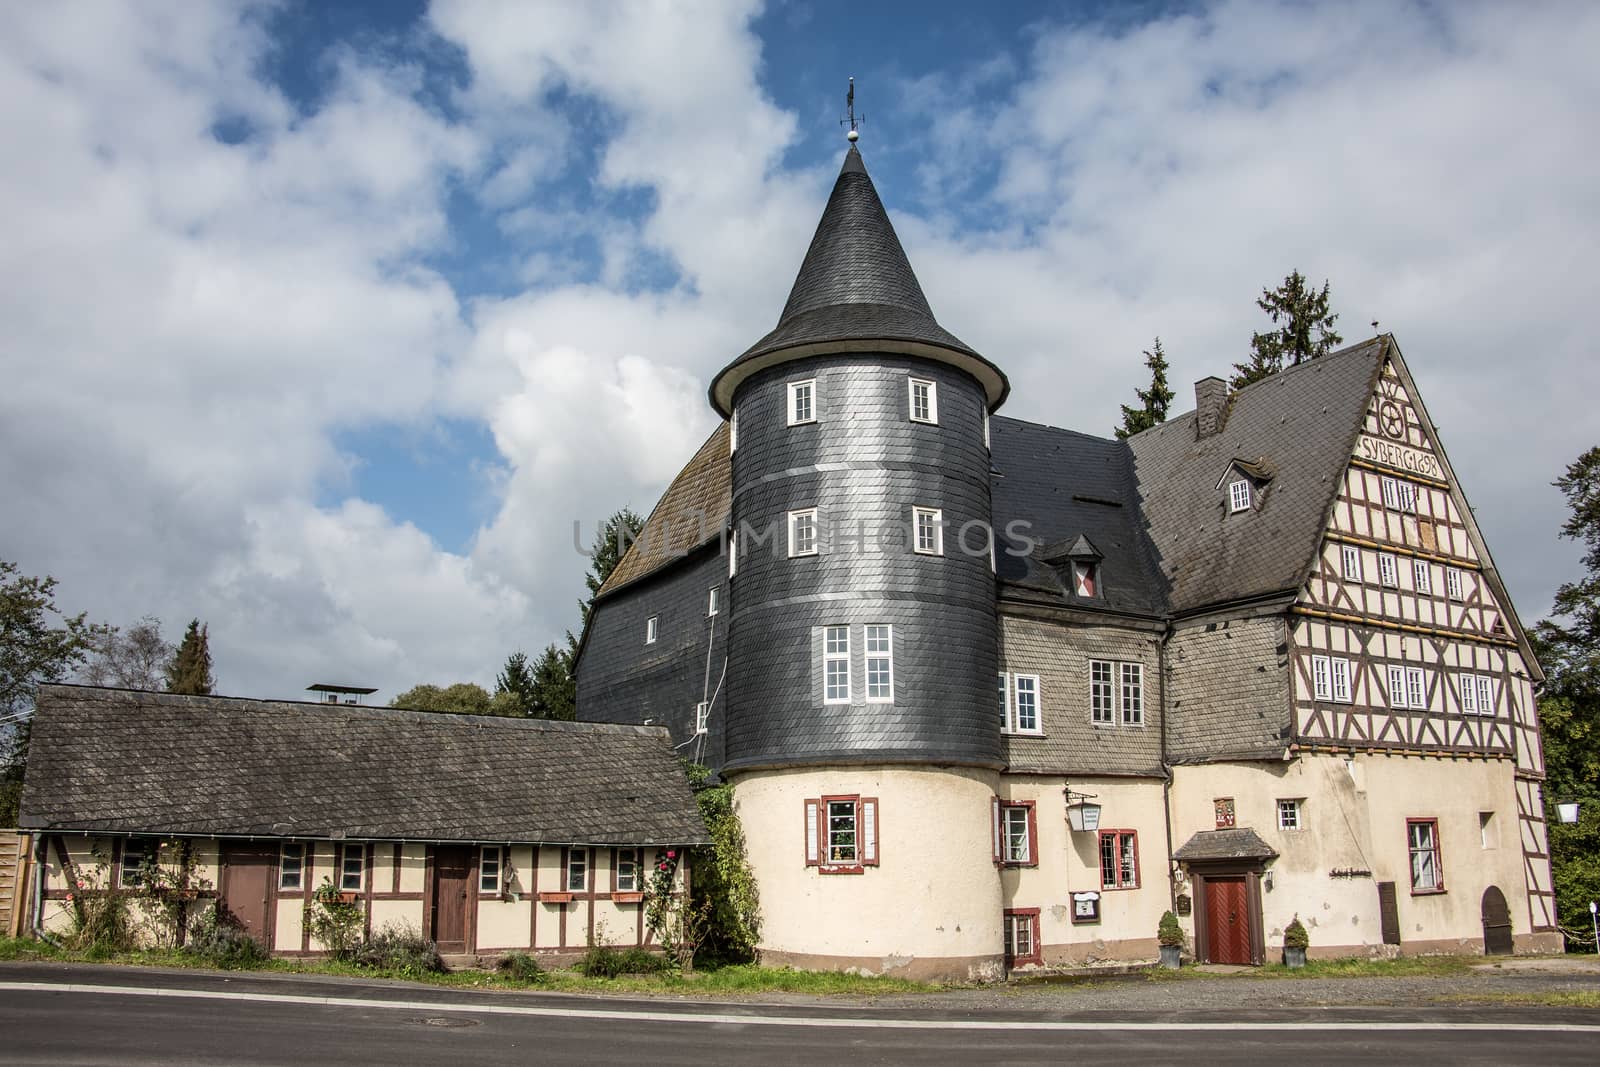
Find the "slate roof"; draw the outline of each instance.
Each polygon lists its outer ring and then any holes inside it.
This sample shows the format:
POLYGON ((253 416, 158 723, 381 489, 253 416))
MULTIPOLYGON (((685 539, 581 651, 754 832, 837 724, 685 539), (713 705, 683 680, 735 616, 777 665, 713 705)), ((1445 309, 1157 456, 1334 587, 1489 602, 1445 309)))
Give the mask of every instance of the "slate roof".
POLYGON ((600 598, 683 557, 694 548, 721 535, 731 512, 731 466, 728 423, 723 422, 710 436, 666 490, 635 539, 598 592, 600 598))
POLYGON ((999 404, 1010 387, 999 369, 938 324, 856 147, 851 145, 776 327, 718 373, 709 389, 712 405, 726 416, 728 390, 718 388, 729 376, 743 377, 738 370, 766 355, 803 345, 833 345, 838 350, 860 349, 862 342, 898 342, 930 345, 953 352, 987 370, 990 404, 999 404))
POLYGON ((1197 832, 1173 854, 1175 859, 1186 862, 1197 862, 1231 860, 1264 860, 1274 858, 1279 854, 1252 830, 1247 828, 1228 829, 1197 832))
POLYGON ((667 729, 428 713, 384 708, 191 696, 49 684, 40 688, 18 824, 27 829, 222 836, 281 836, 383 840, 651 845, 705 843, 709 840, 690 789, 670 748, 667 729))
POLYGON ((1308 576, 1340 474, 1348 461, 1389 343, 1387 334, 1288 369, 1238 391, 1231 399, 1222 431, 1197 440, 1194 411, 1127 439, 1140 506, 1174 613, 1298 588, 1308 576), (1216 483, 1230 464, 1241 460, 1272 476, 1251 510, 1231 516, 1216 483))

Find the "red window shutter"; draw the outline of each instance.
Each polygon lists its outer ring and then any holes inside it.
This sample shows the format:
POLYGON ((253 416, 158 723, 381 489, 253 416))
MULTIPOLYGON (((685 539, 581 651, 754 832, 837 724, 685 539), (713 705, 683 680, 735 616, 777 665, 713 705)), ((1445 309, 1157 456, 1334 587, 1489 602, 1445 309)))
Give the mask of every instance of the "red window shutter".
POLYGON ((1038 839, 1036 817, 1036 804, 1030 801, 1027 806, 1028 839, 1029 849, 1027 859, 1027 866, 1038 866, 1038 839))
POLYGON ((820 863, 821 817, 821 805, 818 799, 809 799, 804 802, 805 822, 804 838, 805 842, 805 858, 807 866, 816 866, 820 863))
POLYGON ((862 847, 859 860, 863 866, 877 866, 879 862, 879 848, 878 825, 879 802, 877 797, 862 797, 858 802, 858 824, 860 828, 862 847))
POLYGON ((991 814, 993 861, 996 865, 1001 865, 1003 861, 1001 815, 1001 804, 999 796, 991 797, 991 814))

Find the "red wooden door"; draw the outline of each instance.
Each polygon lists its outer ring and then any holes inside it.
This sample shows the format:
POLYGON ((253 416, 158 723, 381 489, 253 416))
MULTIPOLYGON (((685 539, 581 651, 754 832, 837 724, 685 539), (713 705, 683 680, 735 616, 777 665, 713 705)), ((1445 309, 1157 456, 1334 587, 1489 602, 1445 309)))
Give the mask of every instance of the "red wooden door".
POLYGON ((270 950, 272 946, 271 890, 278 853, 276 847, 241 843, 225 843, 222 852, 222 884, 220 889, 225 907, 251 937, 270 950))
POLYGON ((473 850, 468 846, 437 846, 434 853, 434 881, 432 903, 432 936, 441 954, 464 953, 468 951, 468 913, 470 881, 473 870, 473 850))
POLYGON ((1250 925, 1246 876, 1209 877, 1206 882, 1208 949, 1209 962, 1216 963, 1252 965, 1250 925))

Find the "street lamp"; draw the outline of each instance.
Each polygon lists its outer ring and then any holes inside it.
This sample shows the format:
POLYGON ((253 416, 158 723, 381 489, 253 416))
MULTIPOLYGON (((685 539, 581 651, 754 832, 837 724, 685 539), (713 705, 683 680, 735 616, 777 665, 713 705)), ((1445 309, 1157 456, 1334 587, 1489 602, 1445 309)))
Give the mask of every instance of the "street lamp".
POLYGON ((1579 822, 1579 802, 1557 802, 1557 808, 1559 821, 1564 824, 1575 824, 1579 822))
POLYGON ((1077 793, 1068 788, 1064 790, 1067 803, 1067 813, 1070 827, 1073 832, 1093 832, 1098 830, 1102 806, 1089 802, 1096 797, 1092 794, 1077 793))

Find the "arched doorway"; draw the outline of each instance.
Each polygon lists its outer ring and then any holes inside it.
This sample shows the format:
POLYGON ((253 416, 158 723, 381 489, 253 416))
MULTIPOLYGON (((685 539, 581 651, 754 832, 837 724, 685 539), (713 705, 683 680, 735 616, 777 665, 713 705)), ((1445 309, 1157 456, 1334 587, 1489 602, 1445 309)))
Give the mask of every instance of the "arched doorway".
POLYGON ((1510 954, 1514 951, 1514 944, 1508 906, 1502 891, 1497 886, 1491 885, 1483 892, 1481 905, 1485 955, 1510 954))

